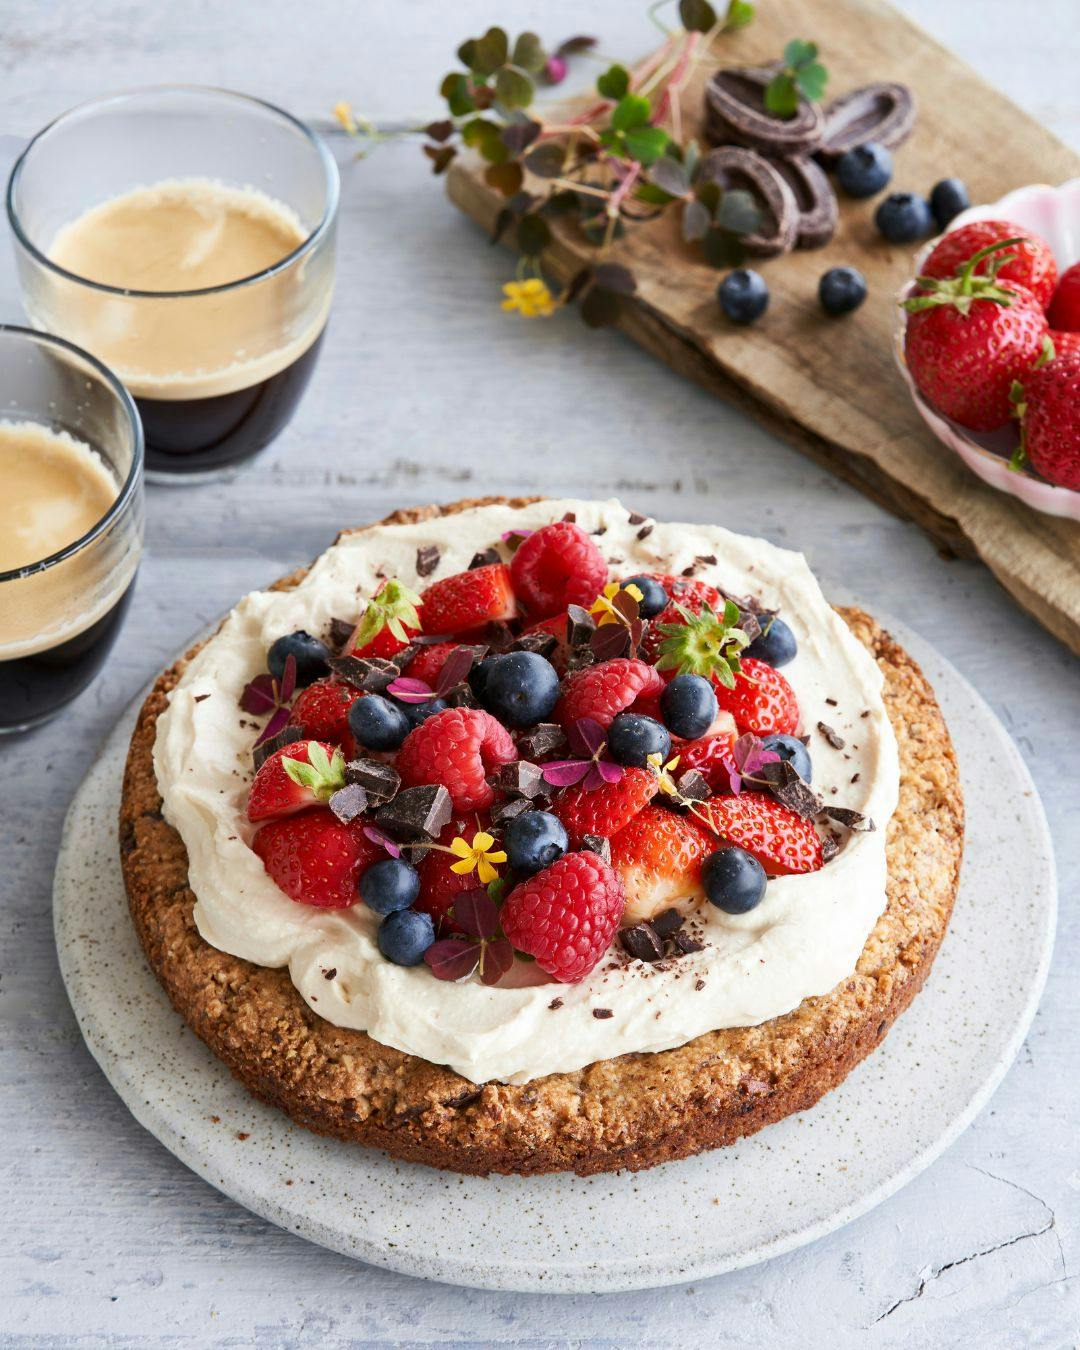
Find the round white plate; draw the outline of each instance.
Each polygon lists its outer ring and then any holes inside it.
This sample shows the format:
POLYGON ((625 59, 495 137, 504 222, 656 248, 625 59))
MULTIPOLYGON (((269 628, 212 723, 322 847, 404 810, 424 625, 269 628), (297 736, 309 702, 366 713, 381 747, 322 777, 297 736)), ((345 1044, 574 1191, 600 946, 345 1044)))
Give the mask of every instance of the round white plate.
POLYGON ((62 838, 55 881, 54 916, 61 971, 83 1035, 106 1076, 139 1121, 182 1161, 213 1185, 267 1219, 328 1248, 411 1275, 492 1289, 608 1292, 676 1283, 759 1262, 818 1238, 864 1213, 914 1177, 951 1143, 982 1108, 1012 1062, 1034 1014, 1049 964, 1056 914, 1054 866, 1045 818, 1027 769, 993 713, 957 672, 923 642, 893 625, 933 681, 958 747, 969 821, 964 880, 949 934, 926 987, 880 1048, 815 1109, 785 1120, 734 1146, 641 1173, 593 1177, 465 1178, 387 1159, 381 1153, 316 1137, 256 1102, 175 1015, 143 958, 129 919, 117 857, 116 822, 121 771, 136 708, 123 717, 73 801, 62 838))

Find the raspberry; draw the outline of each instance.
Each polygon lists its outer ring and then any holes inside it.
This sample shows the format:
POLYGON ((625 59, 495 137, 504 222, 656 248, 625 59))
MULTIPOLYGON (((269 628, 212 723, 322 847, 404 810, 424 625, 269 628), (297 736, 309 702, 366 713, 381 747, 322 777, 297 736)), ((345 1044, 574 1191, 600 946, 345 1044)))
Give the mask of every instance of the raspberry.
POLYGON ((558 521, 537 529, 520 544, 511 561, 511 575, 516 594, 525 604, 532 618, 537 619, 563 612, 572 604, 589 607, 607 582, 607 564, 593 540, 577 525, 568 521, 558 521))
POLYGON ((252 839, 252 849, 262 860, 269 877, 294 901, 321 908, 346 908, 359 901, 358 880, 367 866, 386 854, 362 833, 362 819, 345 826, 328 808, 320 807, 264 824, 252 839))
POLYGON ((593 790, 572 786, 558 797, 551 808, 567 830, 572 847, 580 847, 582 838, 587 835, 611 837, 624 827, 652 798, 658 790, 657 776, 645 769, 630 766, 619 781, 593 790))
POLYGON ((593 970, 610 946, 624 907, 623 889, 618 877, 598 855, 587 852, 568 853, 549 867, 512 890, 500 911, 503 931, 515 949, 535 958, 540 968, 562 983, 578 983, 593 970))
POLYGON ((341 746, 347 758, 355 757, 357 750, 348 722, 349 710, 358 699, 364 696, 362 692, 350 684, 332 677, 317 680, 299 693, 290 711, 289 725, 302 727, 309 737, 341 746))
POLYGON ((740 733, 750 732, 758 736, 796 733, 799 724, 800 712, 796 696, 784 676, 772 666, 755 658, 743 658, 732 690, 714 681, 719 709, 731 713, 740 733))
POLYGON ((665 687, 659 671, 644 661, 632 658, 617 658, 574 673, 567 680, 554 712, 555 719, 568 731, 581 718, 592 718, 606 730, 616 715, 630 708, 640 699, 655 698, 665 687))
POLYGON ((647 805, 611 840, 612 866, 621 878, 626 896, 624 924, 629 925, 652 918, 672 906, 701 894, 701 868, 705 858, 716 849, 715 838, 690 815, 679 815, 659 806, 647 805))
POLYGON ((449 708, 432 716, 408 734, 401 748, 396 766, 406 787, 442 783, 450 793, 456 811, 467 812, 490 806, 495 793, 486 780, 487 774, 518 758, 517 749, 508 731, 486 711, 467 708, 449 708))
POLYGON ((712 799, 702 810, 702 817, 723 840, 744 850, 756 858, 768 874, 775 875, 815 871, 823 866, 822 842, 813 824, 764 793, 744 792, 739 795, 712 799))

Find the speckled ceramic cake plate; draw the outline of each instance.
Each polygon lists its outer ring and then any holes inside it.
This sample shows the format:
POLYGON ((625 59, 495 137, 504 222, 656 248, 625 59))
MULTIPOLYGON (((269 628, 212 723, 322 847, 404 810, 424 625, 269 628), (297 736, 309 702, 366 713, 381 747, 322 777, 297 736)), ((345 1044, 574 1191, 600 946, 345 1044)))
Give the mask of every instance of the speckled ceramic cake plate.
POLYGON ((981 1110, 1011 1064, 1033 1017, 1049 964, 1056 917, 1055 867, 1045 818, 1031 778, 1005 731, 979 696, 941 656, 898 625, 888 625, 927 671, 955 740, 967 803, 968 832, 962 885, 948 935, 925 988, 880 1047, 816 1108, 774 1125, 735 1146, 636 1174, 475 1179, 401 1163, 367 1149, 317 1137, 255 1101, 175 1015, 145 961, 130 921, 117 857, 116 824, 122 768, 140 697, 118 725, 74 798, 64 829, 55 878, 54 917, 61 970, 85 1040, 104 1073, 140 1123, 199 1175, 252 1211, 316 1243, 391 1269, 436 1280, 495 1289, 606 1292, 677 1283, 752 1264, 805 1244, 860 1216, 911 1180, 945 1149, 981 1110), (649 1214, 648 1243, 641 1243, 641 1214, 649 1214))

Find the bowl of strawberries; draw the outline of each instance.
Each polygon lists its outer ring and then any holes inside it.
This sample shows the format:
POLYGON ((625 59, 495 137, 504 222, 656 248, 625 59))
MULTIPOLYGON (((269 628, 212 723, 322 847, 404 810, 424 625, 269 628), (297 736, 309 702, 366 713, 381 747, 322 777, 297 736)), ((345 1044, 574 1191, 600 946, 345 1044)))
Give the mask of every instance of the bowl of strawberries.
POLYGON ((895 357, 920 415, 941 442, 952 450, 984 481, 1047 514, 1080 520, 1080 178, 1056 188, 1038 185, 1019 189, 994 204, 967 209, 915 256, 915 276, 899 292, 894 340, 895 357))

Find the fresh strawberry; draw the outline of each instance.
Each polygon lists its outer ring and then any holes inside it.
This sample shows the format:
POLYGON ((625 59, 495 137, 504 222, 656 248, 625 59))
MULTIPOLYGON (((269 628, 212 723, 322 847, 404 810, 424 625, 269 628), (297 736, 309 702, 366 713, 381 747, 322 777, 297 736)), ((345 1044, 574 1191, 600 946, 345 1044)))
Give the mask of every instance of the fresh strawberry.
POLYGON ((723 596, 718 589, 703 580, 667 574, 645 572, 637 574, 649 577, 658 582, 664 587, 672 601, 678 602, 697 613, 703 605, 708 605, 717 611, 723 608, 723 596))
POLYGON ((393 656, 407 646, 411 637, 420 631, 421 622, 417 608, 421 602, 419 595, 396 579, 386 580, 369 603, 356 628, 344 647, 344 654, 368 658, 393 656))
POLYGON ((1073 333, 1080 333, 1080 261, 1069 267, 1061 276, 1048 307, 1048 321, 1053 329, 1073 333))
POLYGON ((435 923, 437 937, 458 936, 462 931, 455 925, 451 911, 455 899, 464 892, 476 889, 479 884, 476 872, 464 873, 453 872, 452 866, 461 860, 455 855, 446 851, 454 837, 462 836, 470 841, 477 830, 488 828, 487 814, 474 814, 468 817, 456 816, 443 830, 437 841, 441 848, 430 850, 418 866, 421 885, 420 894, 413 907, 430 915, 435 923))
POLYGON ((491 621, 506 621, 517 617, 517 606, 511 582, 510 570, 504 563, 496 563, 455 574, 435 582, 422 593, 423 613, 425 631, 431 634, 464 633, 480 627, 491 621))
POLYGON ((996 276, 976 274, 975 269, 985 262, 992 266, 994 251, 1003 247, 992 244, 972 256, 947 280, 919 277, 919 289, 902 304, 908 312, 905 339, 907 365, 918 390, 946 416, 971 429, 987 431, 1006 425, 1012 414, 1010 392, 1013 382, 1022 377, 1039 357, 1049 328, 1037 298, 1027 289, 996 276))
POLYGON ((570 604, 589 607, 607 582, 607 564, 593 540, 576 523, 558 520, 534 531, 518 546, 511 563, 512 582, 516 593, 533 618, 547 617, 566 610, 570 604))
POLYGON ((1023 450, 1034 469, 1053 484, 1074 490, 1080 490, 1080 355, 1066 354, 1055 358, 1024 376, 1016 393, 1018 414, 1021 421, 1023 450))
POLYGON ((494 791, 487 781, 487 775, 519 757, 510 732, 488 712, 477 709, 451 707, 433 715, 409 733, 400 750, 396 766, 406 786, 442 783, 450 793, 456 811, 467 812, 487 807, 494 801, 494 791))
POLYGON ((1052 329, 1049 334, 1056 356, 1080 356, 1080 332, 1064 331, 1052 329))
POLYGON ((561 983, 578 983, 590 973, 608 950, 623 911, 624 893, 617 874, 597 855, 587 851, 566 854, 544 870, 515 887, 506 898, 500 916, 504 934, 517 950, 535 958, 538 966, 561 983))
MULTIPOLYGON (((746 641, 737 629, 738 608, 705 582, 686 581, 686 588, 678 591, 672 601, 651 623, 643 645, 643 653, 671 678, 677 673, 693 673, 709 676, 728 666, 746 641)), ((666 577, 661 579, 665 584, 677 580, 666 577)))
POLYGON ((692 741, 680 743, 677 748, 679 774, 695 769, 704 776, 711 790, 716 793, 727 791, 729 786, 728 772, 724 761, 730 758, 737 734, 735 728, 692 741))
POLYGON ((714 679, 714 687, 720 709, 731 714, 739 734, 749 732, 761 737, 774 734, 793 734, 798 730, 800 711, 795 694, 785 677, 773 667, 755 658, 743 658, 732 689, 714 679))
POLYGON ((714 836, 690 815, 680 815, 662 807, 647 804, 611 841, 612 866, 621 878, 626 896, 626 906, 622 921, 624 926, 631 926, 701 894, 701 867, 706 857, 717 849, 714 836))
POLYGON ((253 838, 252 848, 261 859, 269 876, 292 900, 315 907, 339 909, 351 906, 359 900, 358 883, 360 875, 372 862, 385 855, 380 847, 365 836, 359 821, 345 825, 327 808, 319 807, 262 825, 253 838))
POLYGON ((634 706, 638 700, 659 694, 664 688, 661 676, 654 667, 637 658, 617 658, 575 672, 568 677, 554 712, 555 719, 568 731, 581 718, 591 718, 606 730, 616 715, 634 706))
POLYGON ((348 724, 348 713, 353 704, 364 695, 361 691, 344 681, 331 677, 317 680, 299 693, 291 709, 288 721, 289 725, 302 727, 306 734, 319 741, 330 742, 343 748, 348 759, 356 756, 356 745, 348 724))
POLYGON ((326 802, 334 792, 345 785, 344 771, 345 760, 340 748, 332 744, 316 740, 301 740, 288 745, 269 756, 260 767, 250 789, 247 810, 248 818, 253 822, 290 815, 326 802))
POLYGON ((439 675, 448 657, 458 644, 450 641, 418 646, 405 671, 409 678, 421 680, 432 688, 436 687, 439 675))
POLYGON ((628 767, 619 781, 591 790, 578 786, 568 788, 555 799, 551 810, 565 826, 572 847, 579 848, 585 835, 611 837, 623 828, 657 793, 658 783, 656 775, 643 768, 628 767))
POLYGON ((745 791, 738 795, 714 798, 701 809, 701 817, 725 843, 739 847, 754 856, 769 875, 812 872, 823 867, 822 841, 811 821, 805 819, 766 794, 745 791))
POLYGON ((566 613, 559 613, 529 626, 523 632, 528 633, 551 633, 557 638, 557 646, 548 658, 561 676, 566 674, 570 650, 567 639, 568 629, 568 617, 566 613))
POLYGON ((957 274, 963 265, 990 246, 1015 238, 1021 240, 1007 249, 1008 261, 995 266, 993 255, 983 256, 975 267, 975 274, 1009 282, 1032 292, 1042 309, 1050 303, 1057 281, 1057 268, 1053 253, 1048 244, 1032 231, 1005 221, 984 220, 970 223, 945 234, 931 252, 922 269, 924 275, 934 278, 948 278, 957 274))

